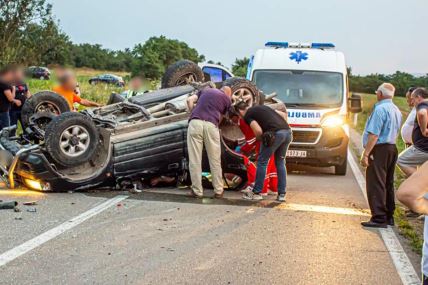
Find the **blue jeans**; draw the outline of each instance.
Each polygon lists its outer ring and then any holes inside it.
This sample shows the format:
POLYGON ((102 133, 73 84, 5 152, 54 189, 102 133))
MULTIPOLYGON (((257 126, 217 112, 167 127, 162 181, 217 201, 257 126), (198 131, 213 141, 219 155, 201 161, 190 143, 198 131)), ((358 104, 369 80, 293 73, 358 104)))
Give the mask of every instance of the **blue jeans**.
POLYGON ((9 112, 0 112, 0 130, 2 130, 2 129, 10 126, 10 123, 9 112))
POLYGON ((275 160, 275 164, 277 169, 278 183, 278 194, 286 194, 286 178, 287 174, 285 164, 285 159, 286 153, 290 144, 292 140, 292 130, 280 130, 275 133, 275 139, 273 145, 269 147, 265 147, 262 143, 261 145, 260 152, 258 157, 256 174, 255 185, 252 191, 257 194, 261 193, 263 188, 266 172, 267 166, 270 158, 274 153, 275 160))

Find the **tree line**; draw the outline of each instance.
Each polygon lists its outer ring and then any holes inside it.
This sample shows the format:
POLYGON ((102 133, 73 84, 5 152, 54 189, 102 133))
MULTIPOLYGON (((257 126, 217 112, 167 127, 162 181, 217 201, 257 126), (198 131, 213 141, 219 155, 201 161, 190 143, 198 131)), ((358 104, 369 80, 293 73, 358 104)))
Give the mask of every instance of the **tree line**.
MULTIPOLYGON (((131 48, 116 51, 104 48, 98 44, 75 44, 70 39, 60 28, 58 22, 52 14, 52 5, 46 0, 0 0, 0 64, 16 63, 26 65, 43 65, 48 66, 53 64, 77 67, 85 67, 102 70, 125 71, 151 79, 159 79, 169 65, 180 59, 187 59, 196 62, 201 62, 205 60, 204 56, 184 42, 173 39, 169 39, 163 36, 150 38, 146 42, 138 44, 131 48)), ((398 71, 392 75, 374 74, 365 76, 353 75, 350 68, 348 68, 350 89, 355 92, 372 93, 383 82, 390 82, 396 86, 398 95, 404 95, 409 86, 428 86, 428 75, 417 77, 410 74, 398 71)), ((232 67, 232 72, 237 76, 245 77, 249 60, 248 58, 236 59, 232 67)))

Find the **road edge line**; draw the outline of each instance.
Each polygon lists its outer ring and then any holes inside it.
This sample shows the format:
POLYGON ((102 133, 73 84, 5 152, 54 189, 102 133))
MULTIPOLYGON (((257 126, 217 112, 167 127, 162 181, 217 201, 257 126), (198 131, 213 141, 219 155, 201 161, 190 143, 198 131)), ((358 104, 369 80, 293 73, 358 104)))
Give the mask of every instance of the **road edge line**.
POLYGON ((1 254, 0 255, 0 267, 1 267, 45 243, 80 224, 89 219, 102 212, 112 206, 128 198, 128 196, 122 195, 118 195, 98 205, 75 217, 70 219, 63 223, 13 248, 1 254))
MULTIPOLYGON (((390 227, 386 229, 379 229, 382 239, 390 255, 394 265, 399 275, 401 280, 404 285, 417 285, 422 284, 413 266, 403 248, 395 233, 390 227)), ((350 149, 348 147, 348 161, 350 165, 355 178, 364 197, 367 204, 368 204, 367 196, 366 191, 366 185, 365 178, 356 161, 350 149)))

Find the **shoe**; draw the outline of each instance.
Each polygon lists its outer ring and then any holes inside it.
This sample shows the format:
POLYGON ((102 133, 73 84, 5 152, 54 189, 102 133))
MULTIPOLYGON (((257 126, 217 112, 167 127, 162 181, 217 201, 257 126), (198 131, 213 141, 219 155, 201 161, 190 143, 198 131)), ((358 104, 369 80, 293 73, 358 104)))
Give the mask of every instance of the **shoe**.
POLYGON ((286 202, 286 194, 280 194, 278 195, 276 200, 279 202, 284 203, 282 202, 286 202))
POLYGON ((262 195, 264 197, 268 196, 268 193, 260 193, 260 195, 262 195))
POLYGON ((371 221, 366 221, 368 222, 361 222, 361 224, 363 227, 378 228, 387 228, 387 223, 379 223, 371 221))
POLYGON ((252 185, 248 185, 245 189, 241 190, 241 193, 248 193, 253 192, 253 186, 252 185))
POLYGON ((268 195, 278 195, 278 192, 273 191, 269 190, 268 191, 268 195))
POLYGON ((187 197, 196 198, 202 199, 203 197, 203 195, 199 195, 197 194, 192 190, 190 190, 186 195, 187 197))
POLYGON ((224 198, 224 192, 223 192, 220 194, 215 193, 213 197, 215 199, 220 199, 224 198))
POLYGON ((254 200, 252 201, 259 200, 257 201, 262 200, 263 200, 263 198, 260 194, 252 193, 254 192, 250 192, 248 193, 244 193, 243 197, 242 198, 246 200, 254 200))
POLYGON ((387 225, 391 226, 395 226, 395 222, 393 217, 389 217, 388 219, 387 217, 387 225))

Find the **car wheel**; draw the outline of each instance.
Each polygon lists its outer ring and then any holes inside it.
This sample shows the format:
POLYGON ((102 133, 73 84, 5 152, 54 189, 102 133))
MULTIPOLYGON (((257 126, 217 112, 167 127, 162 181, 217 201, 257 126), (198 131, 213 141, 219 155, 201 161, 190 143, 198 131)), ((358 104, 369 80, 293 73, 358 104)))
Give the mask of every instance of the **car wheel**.
POLYGON ((40 80, 44 80, 46 78, 44 76, 40 76, 39 78, 40 80))
POLYGON ((258 89, 255 84, 248 80, 243 78, 236 77, 232 77, 223 82, 223 86, 229 86, 232 90, 232 104, 235 104, 240 101, 244 101, 249 104, 249 106, 261 105, 264 103, 261 95, 258 89))
POLYGON ((195 63, 191 61, 187 60, 181 60, 169 66, 166 71, 162 79, 161 88, 169 88, 179 86, 187 85, 191 83, 198 82, 204 82, 204 75, 201 68, 195 63))
POLYGON ((53 92, 47 91, 42 91, 31 96, 24 104, 22 108, 21 115, 21 119, 24 131, 32 123, 36 123, 40 129, 44 130, 50 121, 49 117, 54 117, 66 112, 71 112, 70 108, 65 98, 53 92), (32 120, 36 114, 44 114, 44 116, 40 116, 40 118, 37 118, 35 122, 32 120))
POLYGON ((97 82, 94 80, 90 80, 89 83, 91 85, 96 85, 97 82))
POLYGON ((94 123, 84 115, 79 113, 70 112, 61 115, 53 119, 51 123, 47 126, 45 133, 45 147, 47 152, 55 162, 63 166, 68 167, 77 166, 89 161, 94 155, 98 139, 98 132, 94 123))
POLYGON ((346 175, 347 171, 347 153, 345 156, 344 162, 340 165, 336 165, 335 168, 335 175, 342 176, 346 175))

